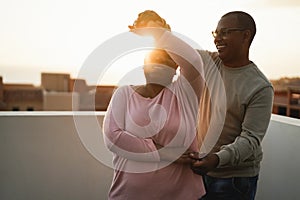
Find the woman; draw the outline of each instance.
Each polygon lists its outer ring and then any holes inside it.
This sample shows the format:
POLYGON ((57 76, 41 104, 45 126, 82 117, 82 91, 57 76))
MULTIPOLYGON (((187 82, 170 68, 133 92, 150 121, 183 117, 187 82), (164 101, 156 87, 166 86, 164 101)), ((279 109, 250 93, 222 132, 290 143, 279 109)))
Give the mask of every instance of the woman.
POLYGON ((194 174, 189 165, 194 161, 189 158, 188 153, 198 151, 198 146, 196 134, 196 118, 199 99, 203 84, 203 80, 200 74, 202 70, 202 63, 198 53, 192 48, 166 30, 170 28, 161 17, 153 18, 153 11, 144 11, 131 27, 131 31, 141 34, 138 30, 140 24, 144 27, 165 27, 165 30, 149 30, 148 33, 154 36, 160 49, 153 49, 145 59, 144 72, 147 84, 138 86, 123 86, 117 89, 113 96, 107 111, 104 122, 104 129, 106 145, 114 154, 113 163, 115 168, 113 181, 109 194, 109 199, 131 200, 138 199, 167 199, 178 200, 187 199, 191 200, 200 198, 205 192, 201 176, 194 174), (180 74, 176 81, 171 81, 179 64, 180 74))

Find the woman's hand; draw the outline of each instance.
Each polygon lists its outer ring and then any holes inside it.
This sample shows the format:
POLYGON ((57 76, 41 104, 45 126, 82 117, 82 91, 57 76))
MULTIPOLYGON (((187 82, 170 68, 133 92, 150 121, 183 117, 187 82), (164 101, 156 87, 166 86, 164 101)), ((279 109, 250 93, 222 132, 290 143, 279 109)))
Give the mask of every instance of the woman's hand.
POLYGON ((144 22, 143 25, 139 26, 135 25, 129 25, 128 27, 130 30, 131 31, 135 30, 133 29, 146 28, 156 28, 154 27, 161 28, 165 28, 161 21, 155 20, 157 21, 151 20, 147 22, 143 21, 144 22))
POLYGON ((185 153, 181 155, 178 159, 174 161, 174 163, 181 164, 193 165, 196 161, 196 160, 191 158, 189 155, 191 152, 187 152, 189 153, 185 153))
POLYGON ((159 144, 155 143, 154 143, 159 153, 161 160, 168 161, 173 163, 182 164, 186 164, 190 165, 197 161, 189 156, 191 155, 189 154, 193 153, 193 152, 189 150, 184 150, 187 148, 185 147, 165 147, 159 144), (177 156, 181 155, 180 156, 180 157, 177 156), (183 152, 185 153, 182 153, 183 152))
POLYGON ((134 21, 133 25, 128 26, 130 30, 136 29, 137 28, 156 27, 165 28, 163 29, 171 30, 171 28, 168 23, 167 25, 165 18, 164 20, 161 16, 154 11, 152 10, 146 10, 138 14, 138 18, 134 21))
POLYGON ((144 28, 139 28, 131 29, 130 31, 138 35, 143 36, 152 36, 156 41, 162 36, 165 31, 167 31, 166 29, 159 27, 142 27, 144 28))
POLYGON ((146 11, 141 13, 140 13, 138 18, 137 18, 133 24, 134 25, 130 25, 127 27, 131 30, 130 31, 139 35, 146 36, 152 36, 156 39, 165 31, 170 31, 170 27, 165 21, 165 20, 158 15, 152 11, 146 11))

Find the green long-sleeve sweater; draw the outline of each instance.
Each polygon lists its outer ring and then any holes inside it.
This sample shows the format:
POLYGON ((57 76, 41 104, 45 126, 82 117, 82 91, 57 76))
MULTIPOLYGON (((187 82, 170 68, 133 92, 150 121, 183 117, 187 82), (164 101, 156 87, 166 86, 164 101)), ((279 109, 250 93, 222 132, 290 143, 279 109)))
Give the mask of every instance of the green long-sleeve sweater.
POLYGON ((259 174, 260 164, 263 155, 261 144, 263 138, 267 130, 271 115, 273 99, 273 89, 271 84, 268 80, 253 62, 245 66, 236 68, 228 67, 224 66, 217 54, 205 51, 199 51, 203 59, 205 75, 207 86, 200 100, 198 130, 198 138, 203 141, 201 151, 208 151, 215 152, 218 156, 220 161, 217 168, 208 174, 215 177, 250 177, 259 174), (224 113, 222 115, 222 108, 212 109, 223 104, 224 113), (216 69, 220 74, 213 73, 211 69, 216 69), (224 84, 215 84, 220 82, 220 76, 224 84), (204 136, 208 138, 214 138, 216 139, 204 140, 204 136), (210 94, 214 94, 212 99, 210 94), (220 120, 223 116, 224 121, 220 120), (217 115, 219 117, 212 117, 217 115))

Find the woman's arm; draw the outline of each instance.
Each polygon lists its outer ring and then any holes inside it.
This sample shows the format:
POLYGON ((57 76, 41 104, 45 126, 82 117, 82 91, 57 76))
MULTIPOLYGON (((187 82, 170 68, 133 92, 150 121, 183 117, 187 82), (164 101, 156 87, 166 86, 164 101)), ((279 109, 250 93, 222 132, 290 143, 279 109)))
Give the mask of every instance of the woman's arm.
POLYGON ((157 48, 165 49, 176 63, 180 66, 180 74, 184 76, 191 85, 195 92, 198 97, 202 91, 205 83, 203 78, 204 76, 203 63, 202 59, 200 55, 194 48, 184 41, 170 32, 163 29, 163 33, 153 35, 155 39, 157 48))
POLYGON ((111 100, 106 114, 104 120, 104 127, 103 125, 104 133, 104 137, 105 144, 109 150, 122 157, 127 159, 146 162, 156 162, 161 161, 155 145, 151 139, 138 137, 129 132, 125 128, 125 118, 128 113, 127 106, 127 102, 129 97, 126 93, 126 87, 121 87, 115 91, 111 100))
MULTIPOLYGON (((150 138, 145 138, 139 137, 129 132, 125 128, 125 119, 127 114, 129 113, 127 109, 127 101, 130 95, 126 94, 125 89, 127 88, 123 87, 117 90, 114 94, 111 101, 104 119, 104 137, 105 144, 109 150, 113 152, 119 156, 127 159, 132 160, 143 162, 157 162, 164 161, 182 163, 189 163, 192 161, 188 156, 189 151, 186 150, 186 147, 164 147, 159 144, 150 138)), ((141 133, 142 136, 145 133, 141 133)))
POLYGON ((157 48, 166 50, 172 58, 180 67, 181 73, 189 82, 193 88, 199 98, 199 93, 203 92, 204 82, 204 74, 203 63, 201 55, 193 47, 183 40, 173 34, 165 28, 159 28, 160 25, 153 22, 150 27, 137 28, 130 31, 142 36, 152 36, 155 41, 155 47, 157 48))

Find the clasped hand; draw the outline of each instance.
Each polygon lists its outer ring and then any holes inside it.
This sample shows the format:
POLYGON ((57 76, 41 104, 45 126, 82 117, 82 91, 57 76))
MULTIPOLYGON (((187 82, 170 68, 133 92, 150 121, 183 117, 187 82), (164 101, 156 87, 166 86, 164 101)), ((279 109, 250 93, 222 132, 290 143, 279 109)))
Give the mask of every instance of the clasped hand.
POLYGON ((202 158, 199 158, 199 155, 196 153, 190 153, 189 156, 193 159, 195 159, 195 163, 194 161, 191 165, 191 169, 192 169, 194 173, 201 175, 205 175, 205 174, 214 169, 218 166, 219 162, 219 157, 215 154, 209 154, 206 156, 202 158))
POLYGON ((157 41, 163 34, 163 33, 167 31, 166 29, 158 27, 145 27, 143 28, 138 28, 130 30, 132 32, 138 35, 143 36, 151 36, 157 41))
POLYGON ((165 31, 169 31, 170 30, 166 29, 160 21, 153 21, 151 20, 147 22, 143 27, 139 27, 129 26, 131 32, 132 32, 138 35, 145 36, 150 36, 154 37, 155 40, 158 40, 165 31))
POLYGON ((161 160, 179 164, 187 164, 191 165, 192 163, 196 161, 196 160, 191 157, 190 154, 193 152, 189 150, 186 150, 186 147, 165 147, 159 144, 155 143, 155 145, 159 153, 161 160))
POLYGON ((198 152, 193 152, 190 150, 185 150, 185 147, 164 147, 158 144, 155 144, 157 149, 159 150, 159 153, 162 161, 163 160, 168 161, 179 164, 186 164, 190 165, 194 173, 198 174, 203 175, 217 167, 219 163, 219 157, 215 154, 209 154, 204 157, 200 156, 198 152))
POLYGON ((190 164, 191 168, 195 174, 204 175, 211 171, 217 167, 219 163, 219 157, 215 154, 209 154, 204 157, 199 156, 198 153, 199 152, 190 152, 186 151, 185 153, 180 156, 176 161, 175 159, 175 163, 186 164, 190 164))

